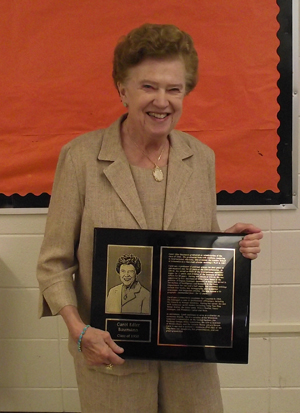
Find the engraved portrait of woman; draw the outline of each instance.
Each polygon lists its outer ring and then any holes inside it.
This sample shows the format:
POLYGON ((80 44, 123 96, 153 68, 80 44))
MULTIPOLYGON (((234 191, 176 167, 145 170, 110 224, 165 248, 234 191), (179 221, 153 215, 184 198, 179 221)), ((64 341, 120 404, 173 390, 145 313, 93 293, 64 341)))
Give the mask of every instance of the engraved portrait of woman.
POLYGON ((150 314, 150 291, 141 285, 139 279, 142 269, 140 258, 132 254, 123 254, 118 260, 115 269, 119 276, 121 283, 111 288, 106 299, 106 313, 122 313, 145 314, 150 314))

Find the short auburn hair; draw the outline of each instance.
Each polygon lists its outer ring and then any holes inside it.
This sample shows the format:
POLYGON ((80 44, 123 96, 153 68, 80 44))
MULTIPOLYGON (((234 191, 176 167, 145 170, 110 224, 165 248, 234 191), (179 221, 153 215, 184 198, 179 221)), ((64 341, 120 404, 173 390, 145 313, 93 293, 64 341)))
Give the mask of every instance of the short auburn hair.
POLYGON ((161 59, 181 58, 184 63, 186 71, 186 94, 193 90, 197 83, 198 79, 198 56, 191 36, 174 25, 164 24, 152 24, 146 23, 139 27, 134 29, 121 38, 114 51, 113 68, 112 73, 115 85, 118 90, 118 83, 124 83, 128 75, 128 70, 148 58, 161 59))

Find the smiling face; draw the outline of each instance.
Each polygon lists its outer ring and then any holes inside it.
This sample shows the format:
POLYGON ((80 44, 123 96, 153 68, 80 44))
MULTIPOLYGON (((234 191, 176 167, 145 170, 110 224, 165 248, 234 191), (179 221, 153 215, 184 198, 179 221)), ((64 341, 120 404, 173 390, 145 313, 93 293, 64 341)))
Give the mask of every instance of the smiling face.
POLYGON ((179 120, 182 113, 182 105, 185 94, 185 69, 183 61, 179 58, 165 60, 147 59, 128 70, 128 76, 124 84, 118 85, 120 95, 123 102, 127 104, 128 108, 127 126, 129 131, 142 138, 154 139, 165 138, 175 126, 179 120))
POLYGON ((119 274, 121 282, 127 287, 131 286, 136 280, 137 275, 136 272, 135 268, 132 264, 126 265, 128 264, 121 264, 119 274))

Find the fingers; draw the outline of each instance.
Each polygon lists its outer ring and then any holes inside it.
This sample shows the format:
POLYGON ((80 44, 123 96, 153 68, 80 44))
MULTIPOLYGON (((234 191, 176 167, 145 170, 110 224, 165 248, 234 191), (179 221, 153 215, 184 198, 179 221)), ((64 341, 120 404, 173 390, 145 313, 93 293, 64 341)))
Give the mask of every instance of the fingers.
POLYGON ((124 349, 116 344, 112 339, 109 333, 108 332, 104 332, 104 341, 107 345, 107 361, 109 361, 104 364, 109 364, 118 365, 122 364, 126 361, 117 355, 118 354, 122 354, 124 351, 124 349))
POLYGON ((124 364, 125 360, 120 357, 115 353, 112 350, 110 354, 108 357, 108 359, 106 363, 104 364, 120 365, 124 364))
POLYGON ((236 224, 229 228, 225 230, 225 232, 230 233, 248 233, 246 234, 255 233, 261 233, 261 229, 257 227, 252 224, 246 223, 236 223, 236 224))
POLYGON ((108 332, 104 332, 105 337, 104 338, 105 343, 111 348, 113 352, 120 354, 124 352, 124 349, 116 344, 112 339, 109 333, 108 332))
POLYGON ((240 248, 240 251, 244 257, 253 260, 251 259, 256 259, 260 251, 260 249, 246 248, 240 248))
POLYGON ((245 233, 247 234, 239 244, 240 246, 240 251, 244 257, 251 259, 256 259, 260 251, 260 241, 263 237, 263 234, 260 228, 256 227, 252 224, 244 223, 237 223, 224 232, 231 233, 245 233))
POLYGON ((116 365, 121 365, 126 361, 120 357, 107 345, 105 346, 107 347, 103 347, 99 353, 95 354, 91 357, 91 355, 87 353, 86 360, 89 365, 97 365, 95 366, 104 365, 111 365, 109 364, 116 365))
POLYGON ((252 234, 261 233, 261 229, 257 227, 252 224, 246 224, 240 223, 236 225, 239 225, 241 229, 240 233, 241 232, 243 232, 248 234, 252 234))
POLYGON ((241 251, 243 256, 246 258, 251 259, 249 260, 253 260, 257 258, 258 254, 259 253, 249 252, 243 252, 241 251))
POLYGON ((259 240, 263 238, 263 234, 260 229, 260 231, 259 232, 253 233, 248 233, 244 238, 244 240, 248 241, 255 240, 259 241, 259 240))
POLYGON ((84 336, 82 340, 82 352, 86 360, 87 364, 96 366, 104 364, 107 365, 111 364, 115 365, 119 365, 123 364, 125 360, 117 355, 123 353, 124 349, 117 345, 112 339, 108 332, 93 328, 89 328, 84 336))
POLYGON ((260 240, 263 236, 262 232, 257 232, 259 233, 254 233, 246 235, 243 240, 239 241, 240 251, 244 257, 251 259, 256 259, 261 250, 260 247, 260 240))

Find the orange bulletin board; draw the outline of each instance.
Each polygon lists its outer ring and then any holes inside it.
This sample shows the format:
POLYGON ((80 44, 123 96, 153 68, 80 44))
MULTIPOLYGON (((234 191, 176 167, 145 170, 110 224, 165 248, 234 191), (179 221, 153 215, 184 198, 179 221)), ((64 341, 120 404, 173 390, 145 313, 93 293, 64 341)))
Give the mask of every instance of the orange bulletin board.
MULTIPOLYGON (((119 38, 133 28, 146 22, 175 24, 192 35, 200 58, 200 80, 195 90, 185 99, 183 115, 177 127, 191 134, 213 148, 216 154, 216 167, 218 203, 222 205, 249 204, 273 204, 288 203, 291 198, 291 148, 281 156, 280 145, 285 138, 291 146, 291 69, 282 66, 283 56, 290 62, 291 48, 280 35, 280 15, 284 22, 292 7, 281 11, 280 1, 266 0, 196 0, 135 1, 103 0, 0 0, 0 68, 1 88, 0 111, 1 115, 0 134, 0 207, 16 207, 47 206, 51 192, 56 163, 61 148, 66 142, 87 131, 106 127, 124 112, 111 78, 113 50, 119 38), (284 113, 280 105, 285 105, 284 113)), ((292 1, 284 0, 285 5, 292 1)))

